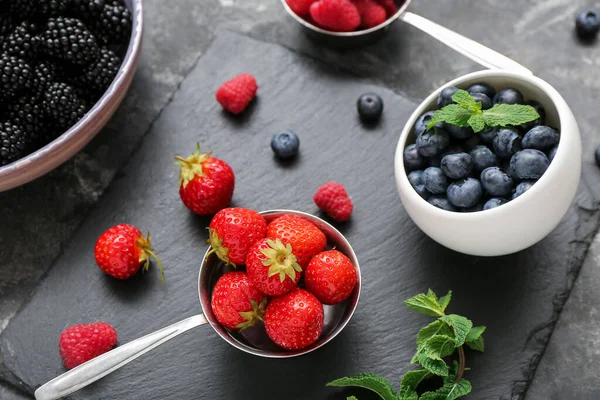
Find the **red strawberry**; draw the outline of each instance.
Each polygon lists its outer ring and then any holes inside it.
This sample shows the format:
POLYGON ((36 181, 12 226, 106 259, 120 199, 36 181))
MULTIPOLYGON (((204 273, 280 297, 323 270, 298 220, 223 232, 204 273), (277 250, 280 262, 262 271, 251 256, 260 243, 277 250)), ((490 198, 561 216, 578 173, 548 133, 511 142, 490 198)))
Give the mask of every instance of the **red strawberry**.
POLYGON ((324 322, 324 313, 323 306, 313 294, 301 289, 297 289, 273 300, 268 304, 264 317, 264 321, 267 334, 276 344, 288 350, 297 350, 305 348, 316 342, 322 333, 324 322))
POLYGON ((329 30, 334 31, 346 32, 355 30, 360 24, 360 16, 356 7, 348 0, 320 0, 310 5, 310 16, 322 27, 329 30))
POLYGON ((214 314, 220 324, 229 329, 236 330, 242 330, 254 325, 258 320, 262 321, 267 302, 267 298, 263 294, 250 284, 247 274, 243 272, 230 272, 221 276, 218 280, 213 289, 211 305, 214 314))
POLYGON ((296 257, 293 253, 290 245, 284 245, 278 238, 274 241, 269 239, 262 239, 254 244, 249 250, 246 261, 246 268, 249 280, 260 291, 269 296, 278 296, 288 292, 296 287, 301 276, 301 268, 296 261, 296 257))
POLYGON ((368 29, 377 26, 386 21, 387 15, 385 8, 373 0, 351 0, 356 7, 360 15, 361 21, 360 26, 365 29, 368 29))
POLYGON ((102 322, 95 322, 97 323, 74 325, 66 328, 61 334, 59 340, 59 352, 62 358, 64 365, 67 369, 72 369, 112 349, 117 344, 117 334, 114 328, 110 324, 102 322))
POLYGON ((318 0, 286 0, 287 4, 292 11, 299 16, 304 17, 309 16, 309 9, 312 4, 313 3, 318 0))
POLYGON ((252 245, 259 240, 265 238, 266 234, 266 222, 263 216, 256 211, 244 208, 227 208, 218 212, 213 218, 209 226, 209 232, 210 236, 208 242, 211 246, 213 252, 216 253, 217 257, 229 265, 235 266, 244 264, 249 250, 252 245))
POLYGON ((163 283, 164 283, 164 274, 161 262, 153 251, 151 244, 150 233, 145 238, 139 229, 133 226, 126 224, 119 224, 109 229, 102 234, 97 241, 95 246, 94 253, 97 264, 106 274, 118 279, 127 279, 135 275, 142 266, 143 271, 148 271, 151 257, 155 259, 159 267, 163 283))
POLYGON ((398 9, 394 0, 374 0, 378 3, 385 9, 388 17, 390 17, 394 15, 398 10, 398 9))
POLYGON ((258 88, 256 80, 251 74, 243 73, 222 84, 218 89, 216 93, 216 98, 223 108, 235 114, 238 114, 242 112, 254 98, 258 88))
POLYGON ((336 250, 330 250, 321 253, 312 258, 305 272, 305 281, 306 289, 317 297, 322 303, 331 305, 339 303, 348 298, 351 294, 357 282, 357 273, 355 268, 350 259, 340 252, 336 250))
POLYGON ((313 197, 314 202, 318 207, 329 215, 333 219, 338 222, 343 222, 349 219, 353 210, 353 204, 345 189, 341 184, 333 182, 328 182, 318 188, 313 197))
POLYGON ((175 164, 181 167, 179 180, 180 184, 179 194, 184 204, 193 212, 200 215, 207 215, 214 214, 220 210, 228 206, 232 199, 235 183, 235 178, 234 173, 230 166, 225 162, 219 159, 212 157, 210 152, 202 154, 198 143, 195 153, 187 158, 178 156, 174 157, 179 161, 175 164))
POLYGON ((312 223, 298 216, 292 215, 284 215, 273 220, 267 227, 267 238, 274 239, 280 239, 285 245, 290 244, 293 252, 297 259, 298 264, 303 268, 307 266, 311 258, 325 249, 327 240, 323 232, 312 223))

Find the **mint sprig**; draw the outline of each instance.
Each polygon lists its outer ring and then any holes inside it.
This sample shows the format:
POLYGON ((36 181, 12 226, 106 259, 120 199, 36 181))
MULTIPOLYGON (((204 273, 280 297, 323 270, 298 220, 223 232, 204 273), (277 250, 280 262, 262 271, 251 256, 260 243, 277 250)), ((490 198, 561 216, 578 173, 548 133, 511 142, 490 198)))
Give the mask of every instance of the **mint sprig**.
MULTIPOLYGON (((421 293, 409 299, 404 302, 407 307, 428 316, 437 317, 437 319, 420 330, 417 336, 417 350, 410 363, 419 364, 421 368, 407 372, 401 380, 399 391, 395 392, 389 381, 375 374, 369 373, 364 373, 351 377, 345 377, 329 382, 326 386, 345 387, 359 387, 368 389, 376 393, 383 400, 454 400, 464 396, 471 392, 472 388, 471 383, 462 377, 466 370, 465 363, 464 345, 479 352, 484 352, 484 341, 482 335, 485 330, 485 326, 474 326, 470 320, 462 316, 454 314, 445 314, 446 309, 450 303, 452 292, 440 298, 430 289, 425 293, 421 293), (435 375, 443 377, 443 385, 436 390, 424 392, 418 390, 419 384, 435 375), (457 353, 458 360, 454 360, 451 367, 445 361, 457 353)), ((469 101, 461 93, 456 100, 458 106, 464 105, 469 108, 469 101)), ((350 396, 346 400, 358 400, 355 396, 350 396)))
POLYGON ((534 107, 528 105, 510 104, 497 104, 487 110, 482 110, 481 102, 477 102, 468 92, 459 89, 452 97, 454 104, 450 104, 435 112, 432 116, 430 122, 427 126, 428 131, 438 123, 442 122, 461 127, 471 127, 475 132, 479 132, 483 130, 487 127, 495 127, 516 126, 536 120, 540 117, 534 107))

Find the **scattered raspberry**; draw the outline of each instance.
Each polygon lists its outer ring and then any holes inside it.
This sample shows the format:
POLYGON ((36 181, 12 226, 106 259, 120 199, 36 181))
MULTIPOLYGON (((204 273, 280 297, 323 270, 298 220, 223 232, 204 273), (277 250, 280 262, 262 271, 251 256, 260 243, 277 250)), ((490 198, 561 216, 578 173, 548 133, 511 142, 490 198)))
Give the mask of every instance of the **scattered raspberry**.
POLYGON ((355 30, 360 24, 360 16, 355 5, 348 0, 320 0, 310 5, 310 14, 317 24, 329 30, 342 32, 355 30))
POLYGON ((299 16, 304 17, 309 16, 309 12, 310 6, 318 0, 286 0, 286 2, 292 11, 299 16))
POLYGON ((388 17, 390 17, 394 15, 398 10, 398 9, 394 0, 374 0, 378 3, 385 9, 388 17))
POLYGON ((361 20, 360 25, 362 28, 367 29, 377 26, 384 22, 387 18, 386 10, 381 5, 376 2, 372 0, 351 0, 356 7, 360 15, 361 20))
POLYGON ((341 184, 333 182, 328 182, 321 186, 312 198, 318 207, 329 215, 333 219, 338 222, 343 222, 349 219, 353 210, 353 204, 345 189, 341 184))
POLYGON ((245 109, 255 96, 258 89, 256 79, 251 74, 243 73, 224 83, 220 86, 216 93, 216 98, 223 108, 235 114, 239 114, 245 109))
POLYGON ((61 333, 59 341, 59 351, 66 369, 71 369, 92 359, 112 349, 117 344, 117 334, 114 328, 110 324, 102 322, 95 322, 97 323, 75 325, 67 328, 61 333))

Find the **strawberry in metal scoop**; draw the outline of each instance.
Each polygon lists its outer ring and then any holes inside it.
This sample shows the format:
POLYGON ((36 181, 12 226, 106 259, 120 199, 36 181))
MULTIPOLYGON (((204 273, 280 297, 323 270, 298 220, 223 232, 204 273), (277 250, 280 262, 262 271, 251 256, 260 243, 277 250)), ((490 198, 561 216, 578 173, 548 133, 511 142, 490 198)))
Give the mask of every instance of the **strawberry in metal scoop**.
POLYGON ((237 271, 227 273, 220 277, 215 285, 212 294, 211 306, 214 314, 220 324, 229 329, 236 330, 242 330, 254 325, 258 320, 262 321, 267 302, 267 297, 254 287, 249 281, 246 273, 237 271))
POLYGON ((269 296, 278 296, 288 292, 296 287, 300 278, 302 269, 298 263, 296 257, 292 252, 292 248, 290 244, 284 245, 278 238, 274 241, 270 239, 262 239, 254 244, 250 249, 247 256, 246 265, 248 276, 253 285, 259 290, 269 296))

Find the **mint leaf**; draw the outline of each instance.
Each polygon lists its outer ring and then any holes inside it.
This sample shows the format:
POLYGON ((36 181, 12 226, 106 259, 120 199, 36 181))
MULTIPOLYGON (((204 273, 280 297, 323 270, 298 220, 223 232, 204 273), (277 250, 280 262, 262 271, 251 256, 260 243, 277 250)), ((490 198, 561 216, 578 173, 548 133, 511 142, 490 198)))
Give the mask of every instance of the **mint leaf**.
POLYGON ((416 390, 417 386, 425 379, 426 379, 432 375, 429 371, 421 369, 422 370, 413 370, 406 373, 403 378, 400 385, 401 389, 404 387, 407 387, 411 389, 416 390))
POLYGON ((462 378, 458 383, 454 382, 456 378, 455 377, 447 383, 445 383, 443 387, 439 389, 435 392, 426 392, 421 395, 420 400, 454 400, 458 398, 466 395, 470 393, 472 389, 470 382, 462 378))
POLYGON ((425 342, 423 347, 423 351, 426 356, 435 360, 441 360, 451 354, 455 351, 455 344, 456 342, 454 338, 449 336, 443 335, 435 335, 425 342))
POLYGON ((454 333, 447 323, 440 320, 436 320, 420 330, 417 337, 417 346, 422 347, 428 339, 436 335, 444 335, 454 337, 454 333))
POLYGON ((429 316, 437 317, 445 315, 442 309, 434 292, 430 289, 427 294, 421 293, 409 299, 404 301, 404 303, 408 308, 429 316))
POLYGON ((466 345, 473 350, 481 352, 484 352, 484 342, 483 337, 479 336, 476 340, 466 342, 466 345))
POLYGON ((427 131, 434 127, 437 123, 441 122, 445 122, 454 125, 462 127, 467 127, 469 118, 476 112, 462 107, 457 104, 450 104, 439 110, 435 111, 431 118, 430 122, 427 127, 427 131))
POLYGON ((438 301, 443 312, 445 310, 449 304, 452 296, 452 291, 450 291, 444 296, 439 298, 439 301, 438 301))
POLYGON ((422 367, 430 372, 435 375, 442 376, 448 376, 449 372, 449 368, 447 364, 443 360, 439 360, 433 359, 429 357, 426 354, 422 353, 418 355, 418 361, 422 366, 422 367))
POLYGON ((475 327, 472 327, 466 337, 465 341, 468 342, 474 341, 480 337, 486 329, 486 327, 484 326, 479 326, 475 327))
POLYGON ((397 393, 397 395, 396 399, 399 400, 418 400, 419 398, 418 394, 415 390, 408 387, 401 387, 400 392, 397 393))
POLYGON ((484 119, 482 114, 475 114, 470 117, 468 121, 468 125, 472 128, 475 133, 479 132, 485 129, 485 119, 484 119))
POLYGON ((349 398, 348 396, 346 400, 359 400, 354 396, 350 396, 349 398))
POLYGON ((361 387, 372 391, 379 395, 384 400, 396 400, 396 395, 390 383, 385 379, 375 374, 369 373, 362 373, 352 377, 346 377, 338 379, 328 383, 326 386, 341 387, 361 387))
POLYGON ((453 94, 452 99, 455 103, 468 110, 474 112, 481 111, 481 103, 476 102, 475 99, 466 91, 460 89, 453 94))
POLYGON ((532 106, 526 105, 510 104, 496 104, 490 109, 483 111, 483 117, 486 125, 492 127, 505 126, 510 125, 517 126, 535 120, 540 117, 536 110, 532 106))
POLYGON ((455 336, 455 346, 458 347, 464 344, 467 335, 472 327, 472 322, 468 319, 464 317, 454 314, 452 314, 439 318, 453 328, 455 336))

